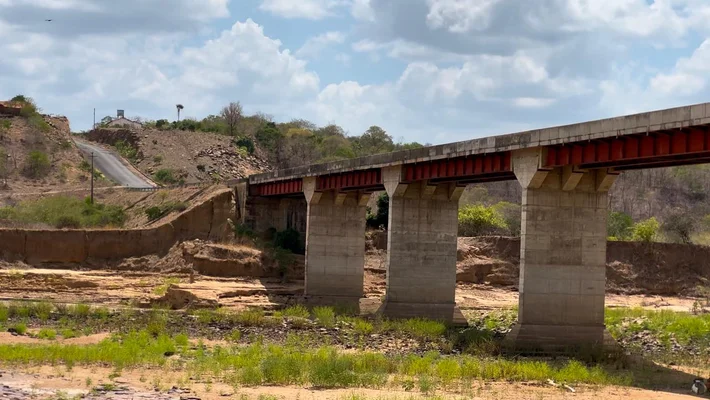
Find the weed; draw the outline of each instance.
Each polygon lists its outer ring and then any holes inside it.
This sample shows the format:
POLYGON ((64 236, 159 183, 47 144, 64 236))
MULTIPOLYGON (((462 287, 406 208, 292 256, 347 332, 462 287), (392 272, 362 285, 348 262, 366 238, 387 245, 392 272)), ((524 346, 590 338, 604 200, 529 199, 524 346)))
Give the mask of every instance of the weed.
POLYGON ((100 204, 72 197, 60 195, 24 201, 14 206, 0 207, 0 218, 21 223, 44 223, 59 228, 99 227, 104 226, 122 226, 126 218, 122 207, 118 206, 100 204))
POLYGON ((288 307, 280 312, 281 316, 289 318, 302 318, 306 319, 310 317, 310 313, 306 307, 300 304, 288 307))
POLYGON ((57 336, 56 330, 47 328, 43 328, 38 332, 37 336, 39 339, 54 340, 56 339, 56 334, 57 336))
POLYGON ((3 304, 0 304, 0 323, 3 323, 8 321, 10 313, 8 307, 3 304))
POLYGON ((27 331, 27 327, 25 323, 19 322, 17 323, 12 325, 8 330, 9 332, 13 332, 19 335, 25 335, 27 331))
POLYGON ((168 288, 172 285, 179 284, 180 282, 180 278, 176 278, 172 277, 174 278, 164 278, 162 284, 156 287, 153 291, 154 295, 162 296, 166 294, 168 290, 168 288))
POLYGON ((313 308, 313 314, 317 322, 321 325, 325 327, 333 327, 335 324, 335 313, 332 307, 326 307, 321 306, 313 308))
POLYGON ((85 385, 87 388, 92 386, 93 382, 91 378, 89 377, 88 376, 85 380, 85 385))
POLYGON ((251 326, 261 326, 266 325, 266 319, 263 310, 258 308, 253 308, 246 310, 239 313, 235 316, 236 321, 244 325, 251 326))
POLYGON ((227 335, 226 340, 234 343, 239 342, 241 339, 242 335, 240 331, 236 329, 234 329, 227 335))
POLYGON ((61 336, 65 339, 69 339, 71 338, 78 337, 78 335, 74 330, 70 329, 65 329, 60 332, 61 336))
POLYGON ((372 333, 373 329, 373 324, 365 320, 358 318, 356 318, 353 323, 353 328, 356 333, 360 335, 368 335, 372 333))
POLYGON ((91 312, 91 307, 86 304, 80 303, 75 305, 71 305, 67 307, 67 313, 75 318, 82 320, 86 319, 90 316, 91 312))

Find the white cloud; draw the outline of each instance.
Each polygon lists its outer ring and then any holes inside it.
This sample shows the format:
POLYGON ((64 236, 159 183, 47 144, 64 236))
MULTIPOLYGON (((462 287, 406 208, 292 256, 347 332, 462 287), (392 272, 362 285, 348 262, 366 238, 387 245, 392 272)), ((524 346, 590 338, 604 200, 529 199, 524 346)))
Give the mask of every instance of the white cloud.
POLYGON ((371 0, 353 0, 351 7, 351 13, 354 18, 360 20, 370 21, 374 20, 374 13, 372 9, 370 4, 371 0))
POLYGON ((262 0, 260 7, 261 9, 286 18, 302 18, 316 20, 322 19, 333 15, 334 9, 344 4, 342 0, 262 0))
POLYGON ((316 56, 327 47, 333 44, 342 44, 345 40, 345 36, 342 32, 334 31, 330 31, 308 39, 301 48, 297 50, 295 54, 297 57, 312 58, 316 56))
POLYGON ((654 91, 668 95, 677 95, 686 96, 698 93, 706 89, 707 81, 710 77, 710 71, 707 66, 710 65, 710 39, 703 42, 694 52, 691 57, 680 59, 676 64, 672 72, 665 74, 659 74, 652 78, 650 82, 650 88, 654 91))
POLYGON ((520 97, 513 99, 513 104, 518 107, 527 108, 542 108, 547 107, 555 103, 556 99, 546 98, 521 97, 520 97))
POLYGON ((339 53, 335 56, 335 60, 340 63, 344 65, 350 67, 352 58, 349 54, 345 53, 339 53))
POLYGON ((472 30, 483 30, 487 28, 490 22, 492 9, 500 0, 427 0, 429 7, 429 12, 426 18, 427 23, 431 28, 436 29, 446 27, 449 31, 458 33, 465 32, 472 30))

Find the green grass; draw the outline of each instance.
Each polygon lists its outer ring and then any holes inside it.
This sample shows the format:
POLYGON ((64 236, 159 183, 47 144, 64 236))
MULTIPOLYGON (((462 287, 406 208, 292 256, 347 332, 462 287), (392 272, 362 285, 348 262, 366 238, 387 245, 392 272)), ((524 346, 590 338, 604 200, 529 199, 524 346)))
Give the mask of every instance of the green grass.
POLYGON ((79 336, 79 334, 75 331, 71 329, 62 329, 60 333, 63 338, 66 339, 74 338, 79 336))
POLYGON ((7 330, 9 331, 13 331, 19 335, 25 335, 27 332, 27 326, 24 322, 19 322, 14 324, 7 330))
POLYGON ((657 311, 638 308, 607 308, 605 315, 605 324, 614 337, 620 337, 627 334, 644 331, 648 331, 665 343, 672 337, 682 344, 695 343, 710 343, 710 314, 693 315, 689 313, 664 310, 657 311))
POLYGON ((166 366, 180 369, 197 378, 206 377, 244 386, 265 385, 304 385, 323 388, 350 387, 386 387, 392 376, 415 379, 430 392, 436 387, 451 387, 475 380, 495 380, 544 382, 548 378, 560 383, 579 384, 629 384, 629 376, 625 374, 610 374, 598 366, 588 367, 576 361, 550 362, 461 356, 447 357, 432 353, 426 355, 392 356, 369 352, 341 352, 331 347, 308 349, 296 346, 264 345, 259 343, 247 346, 235 346, 207 348, 202 346, 192 348, 178 343, 178 339, 161 334, 155 336, 145 330, 112 337, 97 344, 81 346, 56 344, 36 345, 0 345, 0 362, 12 365, 64 364, 69 365, 102 365, 116 369, 166 366), (168 359, 165 354, 177 354, 180 360, 168 359))
POLYGON ((37 333, 37 338, 42 339, 51 340, 55 340, 57 335, 57 334, 56 330, 47 328, 43 328, 37 333))
POLYGON ((296 305, 290 306, 282 310, 275 313, 274 314, 275 317, 294 318, 301 318, 306 319, 310 317, 310 312, 304 305, 298 304, 296 305))
POLYGON ((180 279, 178 278, 164 278, 162 284, 156 287, 153 291, 154 295, 162 296, 166 294, 168 290, 169 286, 180 283, 180 279))
POLYGON ((88 201, 73 197, 65 196, 53 196, 34 200, 23 201, 14 206, 0 207, 0 220, 7 220, 22 223, 43 223, 58 228, 80 228, 89 227, 122 226, 126 219, 123 209, 119 206, 105 205, 97 203, 92 204, 88 201))
POLYGON ((313 308, 313 315, 316 321, 321 325, 329 328, 334 326, 336 318, 335 317, 335 313, 332 307, 325 307, 321 306, 313 308))

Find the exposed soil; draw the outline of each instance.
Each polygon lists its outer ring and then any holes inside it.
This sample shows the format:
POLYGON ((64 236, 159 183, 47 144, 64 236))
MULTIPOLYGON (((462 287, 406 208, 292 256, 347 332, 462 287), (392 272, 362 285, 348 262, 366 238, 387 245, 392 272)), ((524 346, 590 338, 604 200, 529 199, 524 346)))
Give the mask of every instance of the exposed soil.
MULTIPOLYGON (((79 168, 84 157, 72 140, 68 120, 64 117, 58 117, 43 115, 43 120, 49 125, 49 129, 45 132, 30 124, 27 118, 2 116, 0 120, 11 122, 10 130, 0 132, 0 146, 5 154, 10 156, 7 161, 7 168, 8 188, 0 188, 0 205, 6 205, 8 201, 7 196, 19 193, 41 192, 78 189, 88 187, 90 178, 89 171, 79 168), (28 178, 23 172, 30 152, 36 150, 47 155, 51 164, 49 171, 37 179, 28 178)), ((107 179, 99 179, 94 183, 99 187, 113 185, 107 179)), ((0 178, 5 178, 1 173, 0 178)))
MULTIPOLYGON (((14 371, 0 371, 0 398, 19 399, 40 399, 54 397, 60 392, 69 397, 83 395, 85 399, 115 399, 119 400, 144 399, 156 400, 179 399, 195 399, 214 400, 228 398, 256 399, 264 395, 286 400, 294 399, 335 400, 357 395, 364 399, 420 399, 431 398, 415 393, 395 390, 357 389, 314 389, 295 387, 234 387, 218 383, 208 384, 196 382, 177 371, 166 371, 162 369, 125 370, 114 381, 106 378, 114 371, 104 368, 85 368, 75 367, 70 371, 49 367, 41 367, 30 373, 14 371), (187 382, 177 386, 177 381, 187 382), (87 378, 92 384, 87 387, 87 378), (156 392, 156 387, 163 388, 156 392)), ((439 393, 442 399, 530 399, 598 399, 661 400, 687 398, 686 394, 653 391, 639 389, 611 387, 602 388, 579 386, 573 394, 569 389, 530 383, 476 382, 462 395, 439 393)))

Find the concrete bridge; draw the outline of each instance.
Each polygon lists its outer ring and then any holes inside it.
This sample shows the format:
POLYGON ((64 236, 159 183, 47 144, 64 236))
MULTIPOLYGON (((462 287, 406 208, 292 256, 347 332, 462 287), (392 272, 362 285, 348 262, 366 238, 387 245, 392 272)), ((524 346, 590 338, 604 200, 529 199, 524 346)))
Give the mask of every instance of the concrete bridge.
POLYGON ((604 341, 604 309, 608 192, 618 175, 626 170, 710 162, 710 103, 486 138, 283 170, 251 176, 236 188, 241 220, 256 230, 295 228, 306 234, 306 264, 305 295, 345 300, 362 298, 365 239, 365 207, 372 191, 386 190, 390 197, 386 295, 382 311, 389 316, 417 316, 452 320, 455 316, 457 225, 458 202, 466 184, 516 179, 522 186, 522 228, 518 323, 507 339, 517 346, 544 346, 598 344, 604 341))

